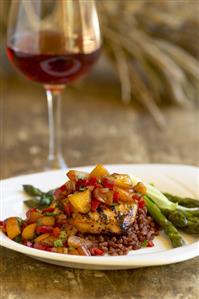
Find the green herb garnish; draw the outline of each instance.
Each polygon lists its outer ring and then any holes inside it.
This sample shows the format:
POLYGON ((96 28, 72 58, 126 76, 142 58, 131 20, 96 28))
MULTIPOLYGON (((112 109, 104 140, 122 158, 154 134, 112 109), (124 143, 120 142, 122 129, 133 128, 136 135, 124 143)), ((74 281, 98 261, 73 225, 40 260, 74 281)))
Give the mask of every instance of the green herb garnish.
POLYGON ((145 240, 145 241, 141 243, 141 247, 147 247, 148 243, 148 240, 145 240))
POLYGON ((47 212, 42 214, 45 216, 55 216, 59 215, 59 213, 53 212, 47 212))
POLYGON ((61 240, 65 240, 67 238, 67 234, 66 231, 61 231, 59 236, 61 240))
POLYGON ((61 239, 58 239, 54 241, 54 247, 63 247, 63 243, 61 239))
POLYGON ((24 223, 24 220, 22 218, 18 217, 16 217, 17 220, 20 226, 24 223))
POLYGON ((21 243, 22 239, 21 235, 17 235, 19 236, 16 236, 13 240, 18 243, 21 243))

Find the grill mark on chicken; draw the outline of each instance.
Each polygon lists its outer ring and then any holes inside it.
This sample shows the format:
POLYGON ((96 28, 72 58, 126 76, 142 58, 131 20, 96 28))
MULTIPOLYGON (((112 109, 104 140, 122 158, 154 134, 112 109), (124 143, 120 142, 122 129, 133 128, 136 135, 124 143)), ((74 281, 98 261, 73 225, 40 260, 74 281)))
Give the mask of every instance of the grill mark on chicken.
POLYGON ((103 233, 108 233, 121 234, 127 231, 127 229, 134 223, 137 212, 137 204, 135 203, 129 204, 125 204, 121 203, 114 207, 114 210, 105 206, 100 208, 100 210, 95 212, 90 212, 86 214, 74 213, 72 220, 74 226, 82 233, 98 234, 103 233))

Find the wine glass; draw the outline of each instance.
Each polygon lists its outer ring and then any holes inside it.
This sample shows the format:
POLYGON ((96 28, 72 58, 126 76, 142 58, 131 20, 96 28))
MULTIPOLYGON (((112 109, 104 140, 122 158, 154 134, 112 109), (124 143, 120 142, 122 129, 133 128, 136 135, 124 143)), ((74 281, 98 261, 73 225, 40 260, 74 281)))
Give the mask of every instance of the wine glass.
POLYGON ((94 0, 61 0, 57 1, 53 0, 13 0, 11 5, 8 24, 7 45, 7 53, 10 60, 28 79, 41 83, 45 89, 47 97, 49 126, 49 151, 47 169, 58 168, 65 168, 66 166, 61 149, 61 95, 66 85, 83 75, 89 72, 99 56, 100 52, 101 44, 100 32, 98 18, 94 0))

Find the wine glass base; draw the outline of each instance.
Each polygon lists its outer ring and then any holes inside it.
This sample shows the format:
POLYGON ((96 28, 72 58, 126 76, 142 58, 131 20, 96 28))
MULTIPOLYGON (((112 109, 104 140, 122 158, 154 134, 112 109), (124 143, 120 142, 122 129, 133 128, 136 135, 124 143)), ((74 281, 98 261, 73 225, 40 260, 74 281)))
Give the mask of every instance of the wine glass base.
POLYGON ((51 156, 50 159, 49 157, 47 163, 44 169, 44 170, 49 171, 47 170, 63 169, 67 169, 67 166, 63 157, 62 156, 58 156, 60 157, 54 158, 52 160, 51 156))

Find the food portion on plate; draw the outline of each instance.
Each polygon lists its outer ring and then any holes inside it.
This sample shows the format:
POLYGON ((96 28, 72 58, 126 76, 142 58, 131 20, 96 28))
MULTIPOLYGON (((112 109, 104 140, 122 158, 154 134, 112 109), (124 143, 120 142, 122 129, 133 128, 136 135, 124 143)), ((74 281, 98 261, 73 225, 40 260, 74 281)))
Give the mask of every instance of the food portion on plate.
POLYGON ((163 194, 157 189, 153 185, 147 184, 134 177, 127 174, 109 173, 107 169, 102 165, 97 165, 90 173, 74 170, 70 170, 67 174, 68 179, 66 183, 57 189, 44 192, 30 185, 24 185, 24 190, 31 198, 24 203, 29 207, 24 220, 18 217, 10 217, 1 222, 2 231, 12 240, 32 248, 53 252, 67 254, 91 256, 98 256, 106 254, 113 255, 125 255, 131 250, 136 250, 145 247, 154 247, 153 239, 159 234, 160 230, 163 230, 169 238, 173 247, 183 246, 185 243, 178 229, 186 232, 190 234, 199 234, 199 200, 188 198, 181 198, 167 193, 163 194))

